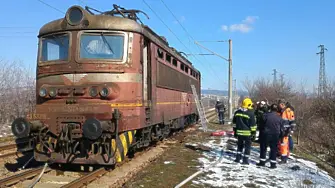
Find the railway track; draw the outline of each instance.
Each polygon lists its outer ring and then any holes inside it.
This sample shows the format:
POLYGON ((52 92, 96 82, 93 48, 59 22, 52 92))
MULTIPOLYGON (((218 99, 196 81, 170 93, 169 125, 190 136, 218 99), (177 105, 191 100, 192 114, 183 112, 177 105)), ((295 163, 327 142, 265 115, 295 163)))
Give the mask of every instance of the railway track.
MULTIPOLYGON (((93 171, 81 176, 81 177, 75 179, 66 184, 59 184, 59 187, 66 188, 74 188, 81 187, 85 186, 98 179, 106 174, 111 171, 111 170, 103 168, 99 168, 99 169, 93 171)), ((0 180, 0 187, 5 187, 12 186, 20 182, 24 182, 24 181, 33 179, 33 178, 37 179, 36 177, 41 174, 43 170, 44 167, 40 167, 32 169, 31 169, 0 180)), ((214 109, 207 109, 206 113, 205 113, 207 118, 210 118, 216 115, 216 113, 214 109)), ((2 151, 16 148, 16 144, 12 144, 10 145, 6 145, 2 147, 0 147, 0 151, 2 151)), ((51 174, 50 172, 54 170, 50 167, 46 167, 44 172, 43 173, 46 174, 51 174)), ((13 152, 4 155, 0 155, 0 158, 7 156, 14 155, 13 152)), ((143 152, 147 152, 150 148, 148 149, 137 153, 140 154, 138 155, 145 153, 143 152)), ((124 162, 127 163, 127 161, 124 162)), ((40 186, 43 187, 45 186, 40 186)))
MULTIPOLYGON (((25 171, 21 173, 16 174, 14 175, 0 180, 0 187, 7 187, 15 184, 21 181, 32 178, 41 173, 41 172, 44 167, 40 167, 38 168, 37 168, 25 171)), ((52 170, 51 168, 47 168, 44 173, 46 173, 52 170)))
POLYGON ((101 168, 92 172, 77 179, 73 181, 68 184, 61 187, 62 188, 76 188, 81 187, 85 185, 87 185, 91 182, 97 179, 105 174, 109 172, 109 170, 104 169, 106 168, 101 168))
POLYGON ((15 149, 16 148, 16 144, 6 144, 8 145, 0 146, 0 151, 2 151, 11 149, 15 149))
POLYGON ((16 149, 16 144, 8 144, 6 145, 0 146, 0 152, 5 152, 4 154, 0 154, 0 159, 3 158, 4 158, 16 155, 27 153, 32 151, 32 148, 31 150, 19 151, 14 151, 6 152, 6 150, 11 150, 16 149))

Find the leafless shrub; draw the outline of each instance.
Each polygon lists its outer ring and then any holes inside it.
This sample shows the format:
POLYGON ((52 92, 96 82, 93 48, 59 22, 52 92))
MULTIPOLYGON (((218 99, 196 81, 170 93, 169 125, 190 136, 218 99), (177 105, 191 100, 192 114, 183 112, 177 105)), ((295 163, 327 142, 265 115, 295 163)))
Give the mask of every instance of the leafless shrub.
POLYGON ((324 156, 325 160, 334 164, 335 164, 335 136, 334 138, 335 132, 335 97, 319 97, 313 99, 312 103, 310 108, 306 110, 308 115, 301 122, 303 125, 302 134, 302 138, 304 138, 304 146, 311 151, 320 155, 324 156))
POLYGON ((34 76, 30 73, 29 69, 25 68, 22 63, 13 61, 13 62, 6 61, 4 60, 0 60, 0 106, 1 104, 0 113, 0 123, 10 123, 14 118, 19 117, 23 117, 30 111, 34 109, 35 103, 35 80, 34 76))
POLYGON ((300 89, 293 89, 292 85, 288 82, 274 84, 265 78, 260 78, 252 82, 249 80, 244 82, 244 85, 248 91, 250 96, 254 101, 267 100, 271 103, 275 102, 277 99, 282 98, 290 102, 294 108, 297 124, 296 130, 294 135, 298 140, 300 146, 319 156, 324 156, 323 159, 335 165, 335 88, 335 84, 327 86, 327 92, 321 96, 307 94, 303 83, 300 89))
POLYGON ((253 81, 248 80, 248 79, 244 81, 243 85, 244 85, 248 92, 250 97, 255 101, 266 100, 270 102, 275 102, 277 99, 282 98, 290 98, 294 96, 294 94, 292 91, 292 86, 293 85, 288 82, 279 83, 275 83, 275 84, 265 78, 259 78, 253 81))

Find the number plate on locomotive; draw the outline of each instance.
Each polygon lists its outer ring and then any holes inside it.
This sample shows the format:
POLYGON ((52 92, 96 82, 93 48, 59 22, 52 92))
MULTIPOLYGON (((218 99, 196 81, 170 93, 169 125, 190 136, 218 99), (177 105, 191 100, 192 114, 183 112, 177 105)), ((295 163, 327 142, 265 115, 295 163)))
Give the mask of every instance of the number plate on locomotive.
POLYGON ((47 115, 45 114, 28 114, 27 117, 28 119, 32 119, 43 120, 47 119, 47 115))

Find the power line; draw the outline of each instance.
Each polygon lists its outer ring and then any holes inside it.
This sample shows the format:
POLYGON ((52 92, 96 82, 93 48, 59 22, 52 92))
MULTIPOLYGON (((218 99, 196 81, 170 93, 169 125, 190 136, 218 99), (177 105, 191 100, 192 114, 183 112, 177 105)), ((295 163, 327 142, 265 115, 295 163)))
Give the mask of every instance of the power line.
POLYGON ((0 26, 0 29, 20 29, 29 28, 33 28, 35 27, 31 27, 17 26, 0 26))
POLYGON ((169 27, 158 15, 151 7, 145 0, 142 0, 148 7, 156 16, 168 29, 177 39, 186 49, 192 53, 189 49, 179 38, 169 27))
POLYGON ((37 37, 35 36, 27 36, 19 35, 15 36, 11 35, 7 36, 1 36, 0 34, 0 38, 12 38, 25 37, 37 37))
POLYGON ((61 10, 45 2, 41 0, 36 0, 47 6, 63 14, 64 14, 66 13, 61 10))
POLYGON ((160 0, 163 4, 173 16, 185 32, 194 42, 195 40, 185 28, 181 23, 177 17, 175 15, 165 3, 163 0, 160 0))
MULTIPOLYGON (((20 34, 31 33, 35 33, 37 32, 29 31, 25 32, 27 31, 6 31, 5 33, 16 34, 20 34)), ((1 34, 1 30, 0 32, 1 34)))
POLYGON ((76 0, 80 3, 86 5, 86 3, 82 0, 76 0))
MULTIPOLYGON (((192 54, 196 61, 197 60, 200 64, 202 67, 202 64, 200 60, 194 55, 193 55, 191 50, 182 42, 179 38, 169 27, 158 15, 145 0, 142 0, 145 5, 146 3, 146 5, 156 16, 168 29, 177 39, 186 49, 187 50, 191 53, 189 54, 192 54)), ((220 78, 217 76, 218 75, 213 72, 215 71, 212 71, 218 80, 220 78)), ((178 19, 176 20, 180 23, 178 19)), ((205 65, 204 67, 207 69, 207 68, 205 65)))
MULTIPOLYGON (((175 14, 173 12, 167 5, 163 0, 160 0, 162 3, 172 15, 178 23, 182 28, 184 31, 193 42, 196 40, 193 37, 187 30, 179 20, 175 14)), ((216 73, 212 70, 210 64, 209 66, 210 70, 218 77, 216 73)), ((202 51, 198 45, 196 45, 198 49, 200 52, 201 54, 202 52, 202 51)), ((205 61, 207 61, 207 60, 204 56, 205 61)))
POLYGON ((87 6, 89 5, 82 0, 77 0, 79 4, 81 4, 85 6, 87 6))

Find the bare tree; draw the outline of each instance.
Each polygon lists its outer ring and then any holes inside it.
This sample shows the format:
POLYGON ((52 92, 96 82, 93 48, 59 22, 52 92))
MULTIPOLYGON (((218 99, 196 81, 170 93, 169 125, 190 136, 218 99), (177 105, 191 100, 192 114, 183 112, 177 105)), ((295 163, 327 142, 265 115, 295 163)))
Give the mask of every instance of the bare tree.
POLYGON ((15 61, 11 62, 3 60, 0 60, 0 103, 1 107, 0 112, 0 123, 10 123, 14 118, 19 117, 23 117, 30 111, 34 108, 35 104, 35 79, 31 72, 20 62, 15 61))
POLYGON ((289 98, 294 96, 294 94, 292 91, 292 84, 285 82, 278 84, 274 84, 266 78, 261 77, 253 81, 246 79, 243 84, 247 90, 249 94, 250 97, 255 101, 265 100, 271 102, 275 102, 277 99, 282 98, 289 98))

